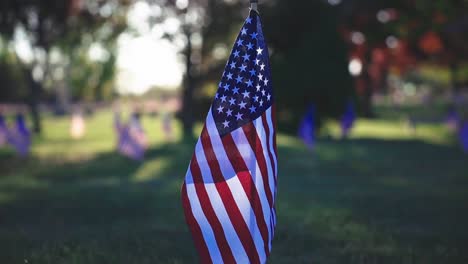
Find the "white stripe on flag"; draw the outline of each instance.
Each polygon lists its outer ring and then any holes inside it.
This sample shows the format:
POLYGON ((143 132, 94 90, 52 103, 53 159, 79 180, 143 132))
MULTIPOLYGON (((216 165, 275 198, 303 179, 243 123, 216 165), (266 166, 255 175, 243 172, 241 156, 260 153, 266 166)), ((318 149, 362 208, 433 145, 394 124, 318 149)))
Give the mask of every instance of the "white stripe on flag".
MULTIPOLYGON (((196 156, 199 166, 204 179, 209 179, 204 185, 215 213, 221 224, 225 235, 235 259, 236 259, 237 263, 249 263, 248 257, 237 234, 237 233, 233 226, 219 193, 213 180, 210 168, 206 160, 205 154, 203 150, 202 144, 197 144, 196 148, 197 156, 196 156)), ((230 192, 233 192, 232 188, 230 192)))
MULTIPOLYGON (((245 162, 247 167, 249 170, 256 188, 259 195, 264 218, 265 222, 269 226, 271 214, 271 209, 268 202, 264 188, 262 175, 258 164, 255 157, 255 154, 250 145, 241 127, 231 133, 234 141, 245 162)), ((268 227, 269 239, 270 237, 268 246, 271 250, 271 244, 272 230, 268 227)))
MULTIPOLYGON (((274 162, 274 166, 276 173, 276 175, 274 175, 276 181, 278 171, 277 170, 277 159, 274 147, 274 126, 272 120, 272 107, 271 107, 266 110, 266 117, 270 133, 269 143, 269 149, 272 154, 274 162)), ((275 189, 274 198, 276 198, 276 191, 275 189)))
MULTIPOLYGON (((186 184, 187 194, 190 204, 192 212, 196 220, 199 225, 201 230, 211 258, 214 263, 221 263, 223 262, 212 228, 207 219, 201 207, 200 202, 197 195, 194 184, 186 184)), ((187 173, 186 178, 193 182, 193 179, 189 168, 187 173)))
MULTIPOLYGON (((256 220, 254 211, 241 183, 237 177, 233 177, 226 181, 232 193, 238 207, 249 229, 261 261, 263 263, 266 259, 266 253, 264 249, 264 243, 256 220)), ((207 131, 210 137, 214 152, 218 160, 219 161, 225 160, 225 162, 219 162, 220 168, 224 176, 224 177, 235 174, 234 170, 227 155, 217 129, 214 123, 214 120, 210 109, 206 122, 207 131)), ((256 187, 260 197, 265 197, 264 192, 259 191, 258 184, 256 187)), ((262 209, 265 215, 264 206, 262 202, 262 209)), ((241 152, 244 160, 245 152, 241 152)), ((242 131, 242 128, 240 128, 234 131, 242 131)), ((233 134, 234 142, 235 138, 233 134)))
POLYGON ((211 172, 209 168, 209 165, 206 160, 201 140, 201 138, 200 137, 196 145, 195 150, 194 156, 197 158, 198 163, 201 170, 201 175, 205 184, 209 183, 213 183, 214 181, 212 177, 211 173, 203 173, 206 172, 211 172))
MULTIPOLYGON (((273 176, 276 182, 277 179, 278 170, 277 163, 277 158, 274 146, 274 135, 275 129, 272 120, 272 107, 271 107, 266 110, 266 118, 269 130, 269 141, 268 139, 269 146, 269 150, 271 153, 273 158, 274 166, 273 164, 274 171, 277 173, 273 176)), ((273 228, 273 235, 274 233, 277 222, 276 209, 274 208, 276 207, 272 208, 272 216, 274 225, 273 228)), ((277 186, 275 186, 275 190, 273 194, 274 195, 273 200, 275 205, 277 193, 277 186)))
POLYGON ((261 263, 265 263, 266 259, 266 253, 264 249, 264 243, 257 224, 254 213, 251 207, 250 201, 246 195, 242 186, 240 182, 237 177, 235 177, 227 181, 227 183, 232 192, 235 201, 242 215, 244 220, 247 224, 253 239, 261 263))
POLYGON ((257 133, 260 139, 261 145, 262 145, 263 155, 266 162, 268 175, 268 181, 273 201, 272 201, 274 204, 274 197, 275 189, 276 189, 272 167, 273 164, 271 164, 269 154, 269 148, 267 144, 268 139, 267 138, 265 129, 263 125, 262 117, 259 117, 259 118, 255 120, 253 124, 254 124, 257 133))

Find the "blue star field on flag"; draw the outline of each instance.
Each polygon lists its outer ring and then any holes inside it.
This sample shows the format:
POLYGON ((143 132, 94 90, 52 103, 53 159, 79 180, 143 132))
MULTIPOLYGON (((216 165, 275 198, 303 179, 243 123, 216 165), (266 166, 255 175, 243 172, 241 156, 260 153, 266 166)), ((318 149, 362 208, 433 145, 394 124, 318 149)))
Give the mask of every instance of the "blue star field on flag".
POLYGON ((219 84, 219 88, 213 103, 213 114, 216 125, 221 136, 226 134, 261 116, 273 103, 273 98, 270 69, 267 62, 269 55, 260 24, 256 21, 260 18, 252 12, 246 21, 235 43, 221 80, 219 84))

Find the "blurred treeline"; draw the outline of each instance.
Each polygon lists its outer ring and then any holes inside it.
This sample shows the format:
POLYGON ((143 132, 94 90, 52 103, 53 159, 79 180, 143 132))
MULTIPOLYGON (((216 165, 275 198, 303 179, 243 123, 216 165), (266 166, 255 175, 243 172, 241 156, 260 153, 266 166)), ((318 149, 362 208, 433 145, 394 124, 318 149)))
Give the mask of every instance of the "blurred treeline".
MULTIPOLYGON (((361 114, 372 117, 372 94, 386 89, 385 79, 389 73, 403 74, 423 61, 449 68, 451 73, 451 86, 456 93, 467 79, 463 74, 468 57, 468 31, 467 0, 444 1, 406 0, 269 0, 260 2, 266 38, 270 48, 273 77, 281 127, 293 129, 309 105, 315 104, 320 117, 339 117, 349 101, 355 102, 361 114), (351 76, 348 68, 350 58, 358 58, 363 69, 355 76, 351 76)), ((22 102, 28 104, 34 121, 35 132, 40 132, 39 103, 51 103, 59 114, 70 112, 70 103, 75 101, 98 102, 114 100, 116 96, 115 88, 117 51, 117 39, 123 32, 138 35, 136 31, 128 26, 127 13, 137 0, 1 0, 0 5, 0 102, 22 102), (12 44, 21 42, 32 47, 33 53, 23 57, 12 44), (92 60, 88 54, 94 50, 100 51, 92 60)), ((176 31, 164 32, 164 37, 180 46, 180 54, 184 61, 186 71, 180 93, 183 104, 180 116, 183 122, 185 135, 190 135, 195 121, 204 117, 222 72, 233 42, 248 11, 248 0, 147 0, 152 15, 145 22, 151 27, 157 27, 170 19, 178 19, 180 26, 176 31)))
POLYGON ((112 83, 115 73, 116 50, 115 43, 117 36, 126 29, 126 10, 131 1, 117 1, 45 0, 41 1, 33 0, 7 0, 0 2, 0 27, 1 37, 0 41, 1 67, 9 70, 0 72, 0 79, 4 80, 0 95, 0 100, 10 102, 24 102, 28 104, 31 111, 35 132, 39 133, 41 129, 40 120, 39 104, 47 101, 53 102, 57 113, 64 113, 69 111, 71 100, 97 100, 109 99, 113 89, 112 83), (90 61, 88 54, 93 45, 101 45, 106 53, 98 60, 90 61))

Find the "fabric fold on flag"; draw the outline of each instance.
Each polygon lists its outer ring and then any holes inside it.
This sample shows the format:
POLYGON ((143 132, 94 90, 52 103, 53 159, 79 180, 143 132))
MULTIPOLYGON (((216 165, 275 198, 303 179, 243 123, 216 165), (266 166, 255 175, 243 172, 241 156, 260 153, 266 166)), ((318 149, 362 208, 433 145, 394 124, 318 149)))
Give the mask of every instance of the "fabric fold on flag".
POLYGON ((268 51, 263 34, 260 18, 255 11, 251 11, 237 38, 222 77, 189 166, 182 189, 182 200, 185 216, 202 263, 265 263, 271 250, 276 223, 275 203, 277 184, 277 156, 276 143, 275 110, 268 51))

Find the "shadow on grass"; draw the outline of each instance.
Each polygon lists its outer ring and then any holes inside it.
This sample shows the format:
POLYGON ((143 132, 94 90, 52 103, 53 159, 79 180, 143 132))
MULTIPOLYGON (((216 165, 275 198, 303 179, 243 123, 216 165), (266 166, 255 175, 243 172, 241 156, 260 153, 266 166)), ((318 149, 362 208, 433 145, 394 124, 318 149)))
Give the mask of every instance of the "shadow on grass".
MULTIPOLYGON (((0 193, 10 197, 7 201, 0 200, 0 263, 24 263, 24 258, 31 263, 179 263, 183 260, 188 261, 196 258, 184 220, 179 195, 180 186, 192 151, 189 145, 166 145, 159 148, 150 150, 144 163, 132 161, 113 153, 101 154, 90 160, 60 164, 32 158, 23 161, 25 167, 12 174, 3 178, 0 187, 0 193), (166 162, 157 166, 157 170, 150 169, 151 177, 140 179, 133 177, 150 164, 157 164, 161 159, 166 162)), ((6 155, 16 167, 20 162, 6 155)))
MULTIPOLYGON (((468 159, 454 148, 429 144, 418 141, 387 141, 368 139, 343 141, 322 140, 318 144, 316 152, 312 153, 297 143, 279 145, 278 227, 270 263, 466 263, 468 255, 464 250, 468 242, 468 203, 466 166, 468 159)), ((105 153, 88 160, 63 163, 52 161, 31 159, 19 161, 2 152, 0 166, 23 166, 14 173, 8 168, 9 174, 0 178, 0 191, 6 198, 0 201, 0 263, 38 263, 195 263, 196 256, 183 216, 180 200, 180 188, 194 143, 166 145, 150 150, 144 163, 134 162, 112 153, 105 153)))
POLYGON ((339 141, 327 140, 320 141, 315 152, 300 148, 283 146, 280 149, 280 171, 278 197, 279 224, 275 247, 272 256, 272 263, 465 263, 468 257, 463 248, 468 244, 468 195, 465 190, 468 185, 468 176, 466 172, 467 157, 455 148, 430 144, 420 141, 389 141, 369 139, 339 141))

